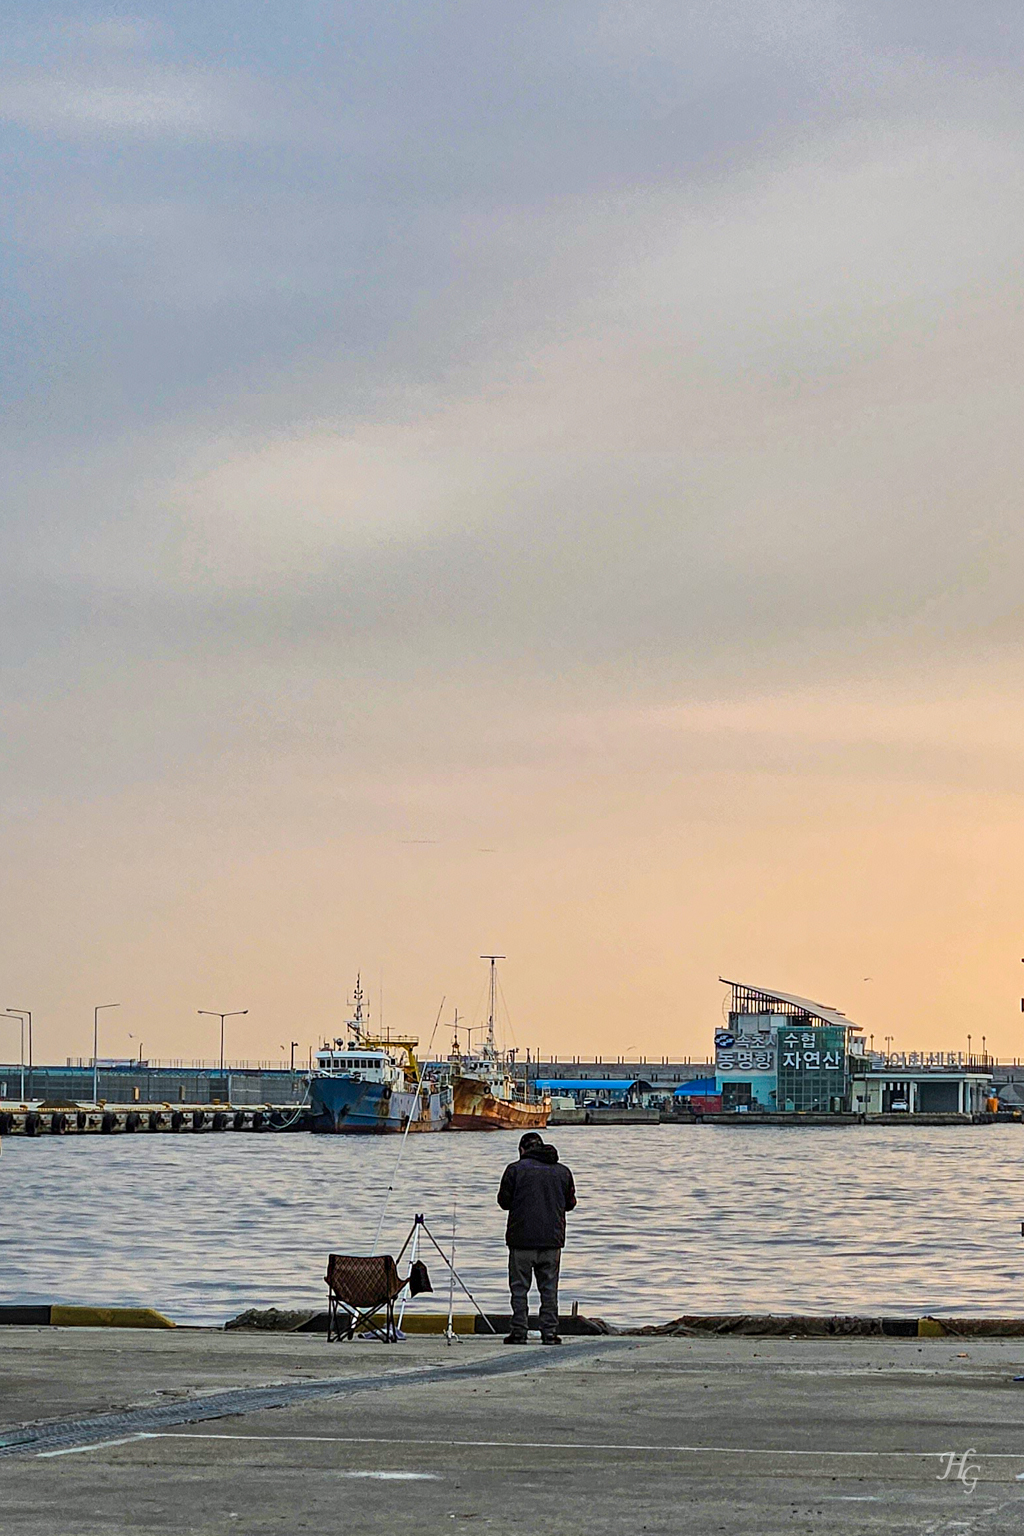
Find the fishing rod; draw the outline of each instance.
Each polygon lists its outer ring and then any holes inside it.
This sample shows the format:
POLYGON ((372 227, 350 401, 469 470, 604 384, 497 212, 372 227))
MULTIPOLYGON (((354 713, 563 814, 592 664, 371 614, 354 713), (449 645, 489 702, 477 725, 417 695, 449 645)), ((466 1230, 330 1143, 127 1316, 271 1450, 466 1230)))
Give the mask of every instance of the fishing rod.
POLYGON ((447 1319, 445 1333, 446 1342, 450 1344, 457 1339, 454 1328, 454 1296, 456 1245, 457 1195, 453 1199, 452 1227, 451 1232, 451 1255, 449 1263, 449 1291, 447 1319))
MULTIPOLYGON (((406 1142, 413 1118, 411 1109, 402 1136, 398 1155, 385 1196, 370 1254, 375 1255, 388 1207, 395 1185, 404 1154, 406 1142)), ((432 1047, 446 999, 442 997, 433 1029, 427 1049, 428 1056, 432 1047)), ((417 1097, 419 1093, 419 1085, 417 1085, 417 1097)))

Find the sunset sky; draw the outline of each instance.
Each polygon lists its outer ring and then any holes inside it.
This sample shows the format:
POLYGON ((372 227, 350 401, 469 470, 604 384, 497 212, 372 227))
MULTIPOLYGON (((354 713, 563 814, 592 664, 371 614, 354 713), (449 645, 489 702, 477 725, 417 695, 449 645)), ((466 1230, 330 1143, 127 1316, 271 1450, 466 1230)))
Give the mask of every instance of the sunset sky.
MULTIPOLYGON (((0 81, 4 254, 2 463, 3 1006, 33 1008, 37 1060, 89 1055, 94 1004, 120 1001, 103 1019, 102 1055, 215 1056, 217 1026, 196 1009, 250 1009, 229 1025, 229 1056, 273 1059, 338 1027, 357 969, 388 1024, 429 1036, 439 1004, 479 1016, 487 951, 497 950, 517 1044, 563 1054, 704 1056, 721 1011, 720 974, 819 998, 903 1049, 981 1046, 1024 1057, 1024 875, 1022 279, 1024 13, 1019 0, 473 0, 49 6, 10 0, 0 81)), ((0 1058, 17 1056, 14 1025, 0 1027, 0 1058)))

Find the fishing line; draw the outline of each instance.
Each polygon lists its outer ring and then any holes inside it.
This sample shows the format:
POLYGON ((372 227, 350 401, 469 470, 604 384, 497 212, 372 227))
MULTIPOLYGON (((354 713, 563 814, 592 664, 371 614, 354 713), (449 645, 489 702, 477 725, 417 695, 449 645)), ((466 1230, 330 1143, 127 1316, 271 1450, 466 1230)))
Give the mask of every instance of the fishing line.
MULTIPOLYGON (((406 1142, 413 1119, 411 1108, 402 1136, 398 1155, 385 1196, 371 1250, 371 1256, 375 1255, 389 1204, 404 1154, 406 1142)), ((442 997, 434 1027, 428 1045, 426 1055, 428 1055, 432 1047, 446 999, 442 997)), ((422 1074, 416 1088, 416 1098, 419 1099, 422 1074)))
POLYGON ((518 1043, 513 1024, 510 1010, 501 984, 500 977, 496 977, 497 985, 497 990, 500 1001, 504 1008, 505 1016, 505 1024, 512 1038, 513 1044, 518 1050, 518 1043))

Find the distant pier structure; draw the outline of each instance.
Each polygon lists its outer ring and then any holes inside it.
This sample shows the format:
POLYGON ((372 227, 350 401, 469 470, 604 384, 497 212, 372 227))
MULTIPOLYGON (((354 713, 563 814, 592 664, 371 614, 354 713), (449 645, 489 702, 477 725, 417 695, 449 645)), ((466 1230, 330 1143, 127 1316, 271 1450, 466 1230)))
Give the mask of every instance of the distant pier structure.
MULTIPOLYGON (((159 1066, 145 1061, 98 1061, 98 1101, 113 1104, 162 1104, 214 1105, 219 1103, 243 1106, 300 1104, 306 1095, 305 1073, 258 1062, 228 1065, 222 1074, 218 1064, 186 1063, 159 1066)), ((93 1069, 91 1060, 55 1065, 0 1064, 0 1101, 21 1101, 24 1074, 24 1098, 30 1101, 86 1103, 93 1101, 93 1069)))

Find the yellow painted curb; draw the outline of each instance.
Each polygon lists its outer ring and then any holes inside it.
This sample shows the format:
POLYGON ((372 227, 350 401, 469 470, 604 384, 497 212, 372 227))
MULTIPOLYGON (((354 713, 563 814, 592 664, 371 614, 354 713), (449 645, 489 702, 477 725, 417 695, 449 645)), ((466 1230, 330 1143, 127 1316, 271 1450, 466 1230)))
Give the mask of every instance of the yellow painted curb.
POLYGON ((176 1327, 175 1323, 155 1310, 147 1308, 108 1308, 53 1305, 51 1309, 51 1326, 64 1327, 108 1327, 166 1329, 176 1327))
MULTIPOLYGON (((413 1314, 407 1313, 401 1324, 402 1332, 406 1334, 443 1334, 447 1327, 447 1314, 413 1314)), ((453 1332, 457 1334, 473 1334, 475 1330, 475 1314, 454 1314, 453 1319, 453 1332)), ((384 1327, 384 1314, 380 1313, 368 1320, 368 1328, 384 1327)))
MULTIPOLYGON (((402 1323, 402 1331, 408 1334, 416 1333, 429 1334, 443 1334, 447 1326, 447 1316, 436 1314, 407 1314, 402 1323)), ((475 1318, 473 1314, 455 1314, 453 1318, 453 1331, 457 1334, 472 1334, 475 1330, 475 1318)))
POLYGON ((948 1337, 948 1331, 941 1321, 932 1317, 923 1317, 918 1319, 918 1337, 948 1337))

